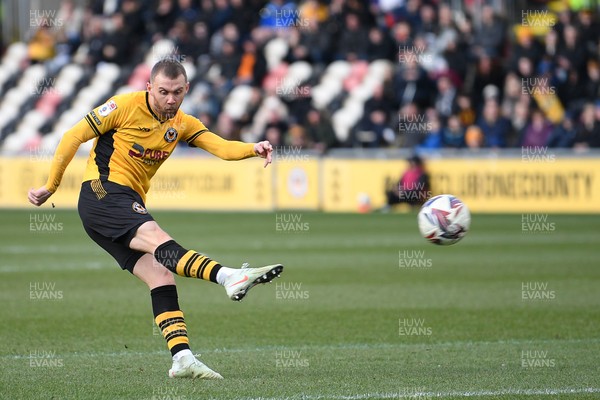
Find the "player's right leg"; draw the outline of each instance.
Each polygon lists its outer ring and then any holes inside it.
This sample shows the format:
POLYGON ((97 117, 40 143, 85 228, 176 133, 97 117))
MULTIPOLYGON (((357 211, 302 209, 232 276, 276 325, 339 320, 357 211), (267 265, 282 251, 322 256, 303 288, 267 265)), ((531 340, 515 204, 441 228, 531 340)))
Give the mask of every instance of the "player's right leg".
POLYGON ((192 250, 185 249, 163 231, 155 221, 149 221, 139 226, 135 235, 131 240, 130 247, 136 250, 154 255, 154 257, 159 263, 180 276, 197 278, 202 279, 223 285, 229 298, 236 301, 242 300, 251 288, 258 284, 267 283, 280 275, 283 269, 281 263, 257 268, 251 268, 245 263, 241 269, 237 269, 225 267, 218 262, 205 255, 192 250))

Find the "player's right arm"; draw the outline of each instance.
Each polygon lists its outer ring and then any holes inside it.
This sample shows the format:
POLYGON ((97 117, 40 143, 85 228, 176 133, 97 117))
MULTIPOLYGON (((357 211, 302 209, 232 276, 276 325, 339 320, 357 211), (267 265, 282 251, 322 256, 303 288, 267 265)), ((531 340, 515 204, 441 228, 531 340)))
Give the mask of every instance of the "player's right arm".
POLYGON ((52 162, 48 179, 45 185, 37 189, 29 189, 28 198, 31 203, 37 206, 42 205, 57 189, 60 184, 64 173, 68 165, 75 155, 80 145, 89 140, 96 137, 96 133, 91 129, 89 123, 84 118, 64 134, 55 152, 52 162))
POLYGON ((37 206, 42 205, 57 189, 60 184, 64 173, 68 165, 75 155, 80 145, 89 140, 101 135, 117 126, 121 121, 123 113, 123 105, 119 96, 115 96, 93 110, 74 126, 64 134, 55 152, 46 184, 38 189, 29 189, 28 198, 31 203, 37 206), (116 105, 121 105, 121 109, 116 105))

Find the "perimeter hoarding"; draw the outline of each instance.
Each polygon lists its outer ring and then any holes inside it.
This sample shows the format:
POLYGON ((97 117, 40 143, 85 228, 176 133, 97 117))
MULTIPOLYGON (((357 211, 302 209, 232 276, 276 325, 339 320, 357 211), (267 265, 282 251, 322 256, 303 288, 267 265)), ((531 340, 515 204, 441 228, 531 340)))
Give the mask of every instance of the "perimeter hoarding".
MULTIPOLYGON (((381 207, 385 202, 384 189, 397 180, 408 165, 404 159, 393 160, 318 158, 290 160, 275 160, 275 164, 264 169, 262 160, 248 160, 232 162, 206 158, 174 158, 166 162, 154 179, 147 201, 148 209, 231 210, 268 211, 275 209, 309 209, 339 212, 357 212, 365 199, 369 199, 372 208, 381 207)), ((432 194, 451 193, 465 201, 473 212, 501 212, 600 213, 600 158, 560 158, 539 162, 518 158, 466 158, 461 159, 434 159, 427 161, 426 168, 431 177, 432 194)), ((50 160, 22 157, 0 159, 0 207, 30 207, 25 194, 30 187, 38 187, 46 181, 50 160)), ((51 200, 58 208, 76 207, 78 195, 86 159, 77 157, 70 164, 59 189, 51 200)))
MULTIPOLYGON (((146 204, 149 209, 228 210, 269 210, 273 209, 272 180, 272 172, 262 167, 262 160, 245 160, 234 162, 226 162, 218 159, 182 158, 174 158, 166 162, 152 180, 152 186, 147 197, 146 204)), ((32 187, 38 187, 46 182, 51 160, 33 160, 29 158, 2 158, 0 162, 0 207, 26 207, 31 206, 27 201, 27 190, 32 187)), ((83 174, 87 158, 74 158, 69 165, 58 190, 50 199, 59 208, 71 208, 76 207, 83 174)))
MULTIPOLYGON (((533 162, 521 159, 467 159, 444 159, 427 161, 426 167, 431 179, 432 195, 448 193, 458 196, 475 212, 546 212, 569 213, 600 213, 600 183, 597 176, 600 171, 600 159, 555 159, 550 162, 533 162)), ((389 182, 397 182, 401 174, 407 168, 407 162, 403 160, 393 161, 329 159, 323 161, 324 193, 323 209, 327 211, 356 211, 361 200, 368 196, 374 209, 385 204, 384 189, 389 182)))

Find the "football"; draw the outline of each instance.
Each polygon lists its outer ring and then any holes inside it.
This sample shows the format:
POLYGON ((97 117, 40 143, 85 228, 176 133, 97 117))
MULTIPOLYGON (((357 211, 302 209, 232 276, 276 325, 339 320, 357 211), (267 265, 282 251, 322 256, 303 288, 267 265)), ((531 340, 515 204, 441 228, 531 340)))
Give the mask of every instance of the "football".
POLYGON ((439 245, 450 245, 456 243, 462 239, 469 230, 471 219, 470 212, 467 206, 455 196, 447 194, 443 194, 431 198, 424 203, 419 212, 418 217, 418 224, 421 235, 430 242, 439 245))

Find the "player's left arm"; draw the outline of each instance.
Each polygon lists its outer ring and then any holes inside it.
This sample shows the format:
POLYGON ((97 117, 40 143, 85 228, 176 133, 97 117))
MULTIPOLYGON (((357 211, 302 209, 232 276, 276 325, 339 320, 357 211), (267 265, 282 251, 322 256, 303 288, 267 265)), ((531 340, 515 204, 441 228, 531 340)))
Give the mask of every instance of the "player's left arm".
POLYGON ((265 159, 265 167, 272 162, 272 156, 273 146, 267 141, 263 141, 256 143, 247 143, 236 141, 226 140, 210 131, 199 121, 195 120, 198 130, 188 137, 183 138, 191 147, 199 147, 220 158, 226 160, 240 160, 257 156, 265 159))

